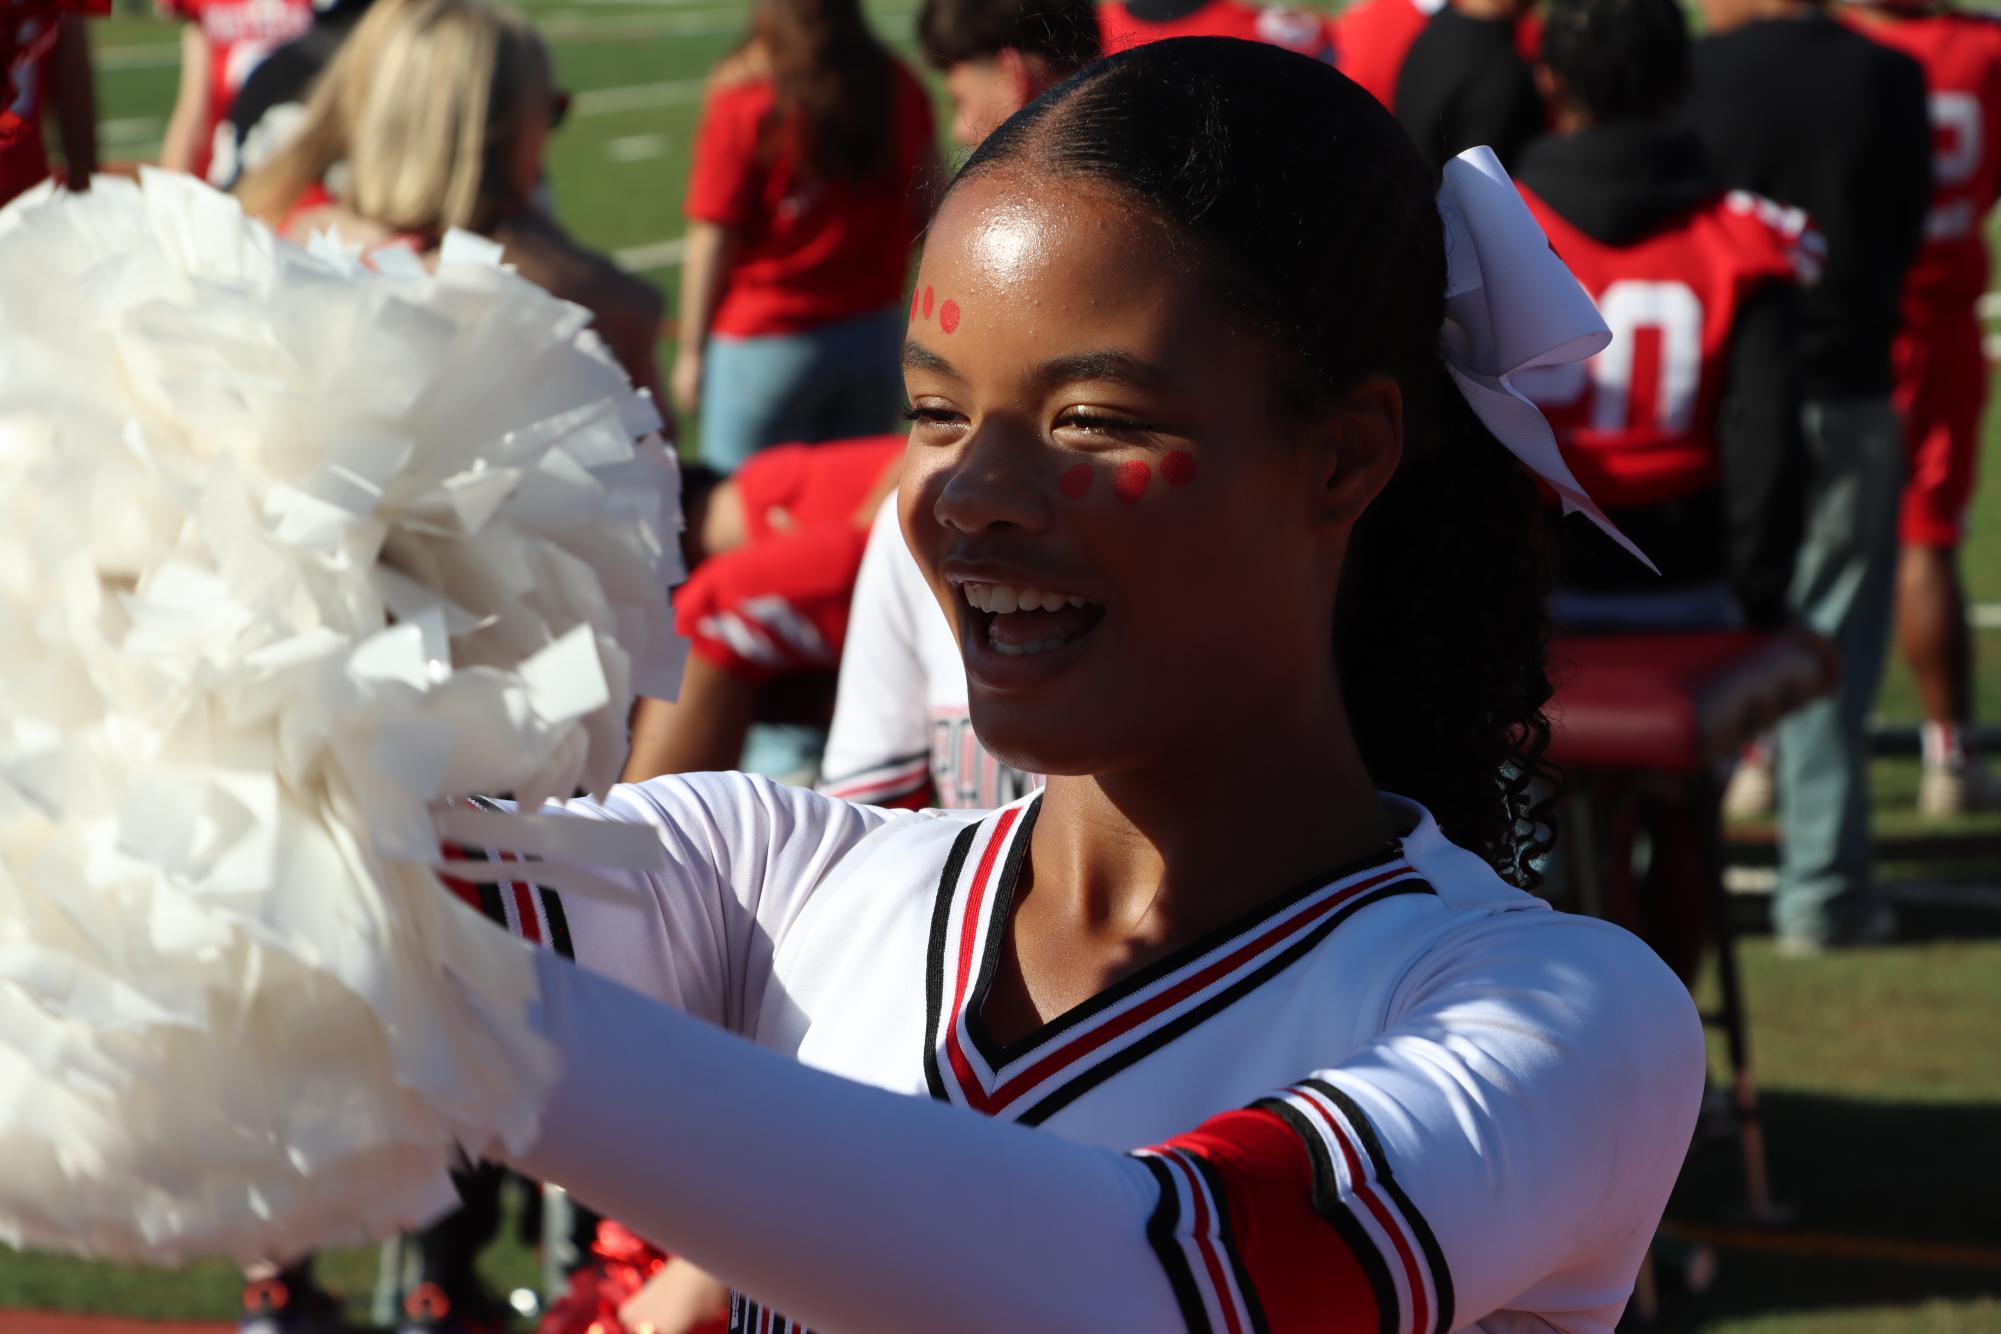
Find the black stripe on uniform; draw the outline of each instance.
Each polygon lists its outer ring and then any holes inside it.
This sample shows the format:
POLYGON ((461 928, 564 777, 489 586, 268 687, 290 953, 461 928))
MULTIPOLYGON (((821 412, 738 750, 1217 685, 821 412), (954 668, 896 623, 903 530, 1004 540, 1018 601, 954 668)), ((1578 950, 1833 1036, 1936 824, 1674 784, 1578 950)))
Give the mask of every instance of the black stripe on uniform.
POLYGON ((939 1040, 950 916, 958 882, 975 837, 983 824, 983 820, 969 823, 955 839, 942 874, 933 916, 926 971, 927 1025, 923 1061, 929 1090, 934 1100, 949 1101, 947 1088, 937 1057, 939 1040))
MULTIPOLYGON (((560 957, 575 960, 573 943, 560 897, 556 891, 520 876, 519 882, 527 885, 533 899, 539 899, 548 923, 548 944, 560 957)), ((505 920, 498 887, 491 884, 480 884, 482 905, 495 920, 504 924, 505 920)), ((482 810, 498 813, 506 813, 496 804, 483 796, 473 796, 469 800, 482 810)), ((525 858, 510 864, 526 869, 537 859, 525 858)), ((487 861, 501 861, 486 851, 480 854, 487 861)))
MULTIPOLYGON (((1271 1334, 1271 1328, 1264 1314, 1254 1286, 1242 1262, 1222 1181, 1209 1161, 1198 1153, 1183 1153, 1184 1160, 1191 1162, 1207 1186, 1217 1217, 1219 1238, 1255 1334, 1271 1334)), ((1228 1293, 1218 1293, 1219 1301, 1227 1301, 1228 1293)))
POLYGON ((1379 1334, 1396 1334, 1399 1324, 1399 1306, 1395 1285, 1383 1254, 1354 1216, 1341 1190, 1337 1173, 1324 1137, 1301 1110, 1280 1098, 1264 1098, 1252 1104, 1252 1109, 1270 1112, 1286 1124, 1303 1143, 1313 1167, 1313 1208, 1341 1237, 1358 1261, 1376 1298, 1379 1334))
POLYGON ((1440 1334, 1451 1329, 1454 1306, 1450 1274, 1442 1248, 1420 1212, 1395 1179, 1391 1164, 1369 1119, 1348 1095, 1325 1081, 1310 1078, 1303 1085, 1326 1098, 1337 1107, 1355 1130, 1373 1164, 1377 1183, 1390 1197, 1403 1216, 1425 1257, 1432 1274, 1436 1311, 1435 1329, 1440 1334))
POLYGON ((1323 940, 1357 911, 1387 898, 1416 893, 1435 894, 1434 888, 1414 875, 1408 879, 1391 881, 1344 905, 1262 966, 1157 1029, 1079 1073, 1013 1118, 1025 1125, 1037 1125, 1086 1092, 1200 1024, 1278 974, 1319 945, 1323 940))
POLYGON ((1160 1193, 1158 1202, 1147 1224, 1147 1238, 1168 1279, 1190 1334, 1212 1334, 1209 1319, 1182 1243, 1176 1232, 1180 1214, 1179 1191, 1173 1170, 1155 1154, 1137 1155, 1154 1177, 1160 1193))

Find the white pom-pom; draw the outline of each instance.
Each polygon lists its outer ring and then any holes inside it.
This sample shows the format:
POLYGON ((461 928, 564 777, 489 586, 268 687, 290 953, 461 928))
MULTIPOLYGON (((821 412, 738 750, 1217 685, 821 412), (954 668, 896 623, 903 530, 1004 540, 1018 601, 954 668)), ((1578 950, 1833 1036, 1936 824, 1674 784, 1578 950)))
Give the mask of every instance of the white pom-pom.
POLYGON ((167 1262, 194 1253, 278 1256, 422 1221, 449 1203, 453 1146, 526 1145, 555 1057, 524 1023, 535 993, 529 954, 441 890, 432 807, 455 793, 510 792, 527 806, 616 780, 634 691, 672 696, 681 661, 666 596, 678 576, 678 479, 652 413, 586 327, 588 315, 512 274, 470 238, 449 240, 437 268, 368 264, 330 241, 302 251, 245 218, 232 200, 182 177, 152 172, 139 184, 102 178, 84 195, 39 191, 0 213, 0 941, 0 1241, 167 1262))

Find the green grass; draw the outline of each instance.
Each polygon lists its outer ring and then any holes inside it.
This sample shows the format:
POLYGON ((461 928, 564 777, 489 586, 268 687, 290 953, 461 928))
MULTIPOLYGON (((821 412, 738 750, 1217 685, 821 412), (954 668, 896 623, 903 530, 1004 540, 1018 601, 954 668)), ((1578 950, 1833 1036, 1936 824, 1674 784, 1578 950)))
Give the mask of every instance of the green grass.
MULTIPOLYGON (((1796 1232, 2001 1247, 2001 928, 2001 911, 1928 907, 1909 911, 1910 940, 1890 949, 1804 961, 1781 961, 1760 935, 1746 941, 1743 962, 1776 1196, 1796 1211, 1796 1232)), ((560 214, 586 243, 614 252, 677 238, 701 77, 734 40, 746 7, 738 0, 664 0, 656 5, 529 1, 521 5, 550 33, 561 85, 584 96, 551 145, 549 168, 560 214)), ((1944 1334, 2001 1330, 2001 1272, 1725 1250, 1715 1287, 1694 1300, 1666 1285, 1663 1328, 1751 1334, 1944 1334)), ((171 1271, 0 1251, 0 1331, 6 1308, 47 1308, 168 1317, 229 1319, 235 1308, 236 1279, 227 1264, 202 1264, 171 1271)), ((90 25, 100 54, 99 92, 107 161, 153 154, 175 85, 173 26, 159 20, 119 16, 90 25)), ((1730 1224, 1740 1191, 1733 1144, 1707 1141, 1694 1150, 1672 1213, 1686 1225, 1730 1224)), ((1965 566, 1973 600, 2001 604, 2001 487, 1989 473, 1979 495, 1965 566)), ((1910 811, 1916 765, 1907 759, 1878 762, 1877 828, 1888 835, 1920 832, 1910 811)), ((323 1274, 363 1308, 374 1277, 375 1251, 360 1247, 323 1256, 323 1274)), ((1979 636, 1979 714, 2001 720, 2001 633, 1979 636)), ((510 1237, 487 1256, 488 1278, 502 1288, 533 1282, 532 1255, 510 1237)), ((1884 718, 1914 720, 1919 713, 1909 675, 1893 656, 1878 710, 1884 718)), ((880 31, 908 54, 915 0, 869 0, 880 31)), ((1885 868, 1888 874, 1996 885, 2001 867, 1965 863, 1949 867, 1885 868)), ((676 270, 664 264, 644 271, 672 296, 676 270)), ((1979 816, 1954 829, 2001 831, 2001 817, 1979 816)), ((1742 902, 1747 928, 1761 920, 1761 900, 1742 902)), ((1996 422, 1990 418, 1986 457, 1996 463, 1996 422)))

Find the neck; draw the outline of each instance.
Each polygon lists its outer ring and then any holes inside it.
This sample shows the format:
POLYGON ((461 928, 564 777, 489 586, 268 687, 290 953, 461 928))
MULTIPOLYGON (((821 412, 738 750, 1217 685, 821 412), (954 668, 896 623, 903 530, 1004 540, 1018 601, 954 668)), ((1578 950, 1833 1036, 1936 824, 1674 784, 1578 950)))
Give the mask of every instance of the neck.
POLYGON ((1302 709, 1266 708, 1256 717, 1210 718, 1201 738, 1178 728, 1173 758, 1155 766, 1116 774, 1051 778, 1033 836, 1034 892, 1058 894, 1061 913, 1090 930, 1120 932, 1170 950, 1309 880, 1373 854, 1393 836, 1392 826, 1364 767, 1337 692, 1325 689, 1302 709), (1275 753, 1246 757, 1245 737, 1281 738, 1275 753))

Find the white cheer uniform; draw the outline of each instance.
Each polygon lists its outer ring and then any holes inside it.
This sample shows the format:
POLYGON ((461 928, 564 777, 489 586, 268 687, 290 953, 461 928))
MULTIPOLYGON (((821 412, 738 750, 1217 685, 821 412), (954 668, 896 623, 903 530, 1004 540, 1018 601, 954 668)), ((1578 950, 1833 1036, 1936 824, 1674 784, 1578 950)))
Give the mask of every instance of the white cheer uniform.
POLYGON ((1447 840, 1420 806, 1385 797, 1403 835, 1379 855, 1273 898, 1231 926, 1136 974, 1008 1047, 987 1036, 980 1018, 1041 797, 982 814, 864 808, 744 775, 657 778, 571 812, 656 827, 668 869, 621 878, 639 892, 631 904, 503 884, 504 918, 530 936, 561 922, 581 970, 547 950, 539 959, 544 1029, 568 1057, 536 1145, 518 1163, 738 1285, 740 1328, 830 1331, 1172 1329, 1242 1331, 1612 1330, 1687 1150, 1704 1079, 1701 1028, 1685 989, 1645 946, 1613 925, 1556 913, 1447 840))
POLYGON ((950 627, 904 541, 893 494, 884 501, 872 525, 853 595, 834 713, 822 761, 823 793, 877 805, 989 809, 1003 805, 1041 786, 1042 779, 999 763, 979 742, 970 721, 963 660, 950 627))

